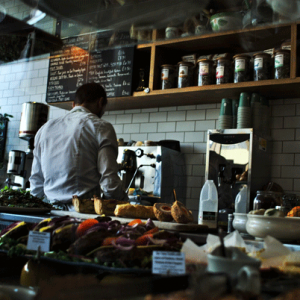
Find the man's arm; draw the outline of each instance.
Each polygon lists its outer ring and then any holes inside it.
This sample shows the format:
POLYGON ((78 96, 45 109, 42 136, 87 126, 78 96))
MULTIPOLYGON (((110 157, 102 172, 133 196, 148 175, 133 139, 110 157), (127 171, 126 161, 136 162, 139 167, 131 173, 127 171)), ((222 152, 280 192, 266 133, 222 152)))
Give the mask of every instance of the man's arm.
POLYGON ((100 186, 104 194, 104 197, 107 199, 128 200, 128 197, 123 188, 121 179, 119 178, 118 173, 117 154, 118 156, 118 146, 115 132, 113 126, 110 124, 106 124, 105 126, 101 126, 100 133, 100 146, 98 152, 98 170, 101 176, 100 179, 100 186))
POLYGON ((34 196, 42 198, 44 197, 44 178, 42 172, 40 159, 41 157, 41 153, 40 148, 36 142, 36 144, 33 153, 34 156, 32 166, 31 175, 29 179, 30 183, 30 193, 34 196))

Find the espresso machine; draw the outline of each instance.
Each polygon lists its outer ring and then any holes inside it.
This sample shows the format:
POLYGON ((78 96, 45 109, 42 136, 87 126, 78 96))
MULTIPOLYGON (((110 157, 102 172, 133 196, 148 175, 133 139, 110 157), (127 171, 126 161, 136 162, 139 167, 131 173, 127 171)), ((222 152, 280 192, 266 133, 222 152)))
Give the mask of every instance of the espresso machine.
POLYGON ((33 158, 34 140, 35 135, 42 125, 46 123, 48 119, 49 107, 48 105, 42 103, 32 102, 23 103, 22 108, 21 118, 19 132, 19 138, 23 139, 28 141, 28 147, 27 151, 13 150, 9 151, 9 158, 7 167, 7 171, 8 177, 6 182, 9 187, 15 188, 19 188, 24 189, 29 188, 29 178, 31 174, 31 170, 33 158))
POLYGON ((186 180, 184 155, 179 151, 164 146, 156 145, 154 146, 119 146, 119 151, 117 160, 119 167, 119 176, 123 183, 123 188, 127 191, 130 202, 134 204, 152 205, 157 202, 169 203, 173 203, 174 199, 174 190, 178 200, 185 204, 186 192, 186 180), (132 189, 135 192, 131 193, 132 189))
POLYGON ((236 196, 244 185, 246 185, 248 194, 247 199, 247 211, 252 210, 253 200, 256 194, 257 190, 261 190, 264 185, 270 181, 271 173, 271 141, 270 137, 265 135, 260 132, 250 128, 248 129, 236 129, 214 130, 208 130, 207 135, 207 142, 206 165, 205 179, 213 180, 218 190, 219 202, 219 210, 224 210, 230 213, 234 212, 234 205, 236 196))

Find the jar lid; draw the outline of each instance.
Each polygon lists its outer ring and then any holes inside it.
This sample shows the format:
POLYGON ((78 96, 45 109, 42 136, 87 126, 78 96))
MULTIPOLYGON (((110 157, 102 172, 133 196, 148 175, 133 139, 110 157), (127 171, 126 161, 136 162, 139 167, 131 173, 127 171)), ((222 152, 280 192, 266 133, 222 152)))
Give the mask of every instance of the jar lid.
POLYGON ((205 58, 201 58, 203 59, 199 59, 198 58, 197 63, 200 62, 207 62, 212 63, 213 61, 213 60, 205 58))
POLYGON ((246 54, 238 54, 234 56, 233 55, 233 59, 240 58, 245 58, 250 59, 250 56, 246 54))
POLYGON ((161 68, 171 68, 175 69, 176 67, 174 65, 168 64, 163 64, 165 65, 161 65, 161 68))
POLYGON ((194 64, 190 62, 182 61, 177 63, 179 64, 177 65, 183 65, 190 66, 194 66, 194 64))
POLYGON ((223 61, 230 61, 230 59, 225 57, 220 57, 215 59, 217 61, 225 60, 223 61))
POLYGON ((279 49, 275 51, 275 54, 283 54, 281 53, 285 54, 283 53, 287 54, 290 54, 290 50, 286 49, 279 49))
POLYGON ((253 57, 258 56, 263 56, 269 58, 271 58, 271 55, 265 52, 261 52, 253 54, 253 57))

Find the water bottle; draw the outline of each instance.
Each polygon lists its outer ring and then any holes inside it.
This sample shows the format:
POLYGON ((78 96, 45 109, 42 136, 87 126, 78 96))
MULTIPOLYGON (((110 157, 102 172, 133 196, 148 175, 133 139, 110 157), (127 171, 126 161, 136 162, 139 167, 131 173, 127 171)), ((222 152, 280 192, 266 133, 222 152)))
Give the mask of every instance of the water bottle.
POLYGON ((210 228, 217 228, 218 206, 218 192, 213 180, 207 180, 204 185, 201 191, 200 196, 199 207, 199 211, 198 224, 206 225, 210 228))
POLYGON ((247 213, 247 208, 248 190, 247 185, 244 185, 240 191, 237 195, 235 199, 235 212, 238 213, 247 213))

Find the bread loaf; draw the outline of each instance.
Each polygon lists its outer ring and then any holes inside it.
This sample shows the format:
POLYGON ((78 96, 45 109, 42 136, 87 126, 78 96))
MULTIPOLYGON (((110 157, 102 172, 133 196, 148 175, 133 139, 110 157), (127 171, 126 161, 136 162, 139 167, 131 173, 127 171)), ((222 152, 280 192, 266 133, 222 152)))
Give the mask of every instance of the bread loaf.
POLYGON ((94 196, 93 200, 94 206, 94 210, 96 213, 97 214, 101 215, 103 214, 107 216, 114 216, 114 212, 117 205, 120 204, 126 204, 129 202, 127 201, 123 201, 112 199, 102 199, 96 196, 94 196))
POLYGON ((76 212, 83 213, 95 213, 94 205, 94 201, 91 199, 79 199, 78 196, 74 195, 73 195, 72 199, 72 203, 74 207, 76 212))
POLYGON ((127 204, 120 204, 122 205, 117 205, 115 209, 114 214, 116 216, 131 218, 148 219, 148 218, 155 219, 156 219, 153 209, 153 206, 147 206, 141 205, 135 204, 137 205, 127 204))

